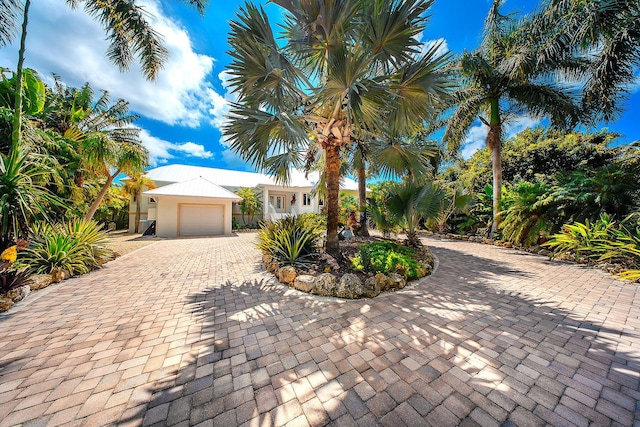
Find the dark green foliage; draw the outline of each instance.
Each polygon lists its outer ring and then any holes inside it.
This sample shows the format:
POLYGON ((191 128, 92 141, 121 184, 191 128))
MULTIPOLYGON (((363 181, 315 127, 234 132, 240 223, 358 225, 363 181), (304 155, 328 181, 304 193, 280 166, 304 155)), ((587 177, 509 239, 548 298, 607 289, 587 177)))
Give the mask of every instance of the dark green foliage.
POLYGON ((384 242, 375 242, 361 245, 359 254, 352 258, 352 265, 354 269, 367 272, 388 274, 389 273, 397 273, 402 275, 409 280, 418 278, 424 276, 426 272, 416 258, 416 250, 390 242, 382 241, 384 242))
POLYGON ((524 181, 509 188, 503 193, 500 225, 503 239, 518 245, 530 246, 537 243, 540 238, 552 228, 547 216, 553 214, 552 201, 549 196, 550 188, 545 183, 532 183, 524 181))
POLYGON ((322 233, 319 222, 314 218, 307 216, 290 216, 277 221, 267 221, 262 223, 261 227, 258 231, 258 247, 265 253, 271 256, 283 265, 301 266, 309 262, 318 249, 318 245, 321 239, 322 233))
POLYGON ((26 269, 14 270, 16 269, 8 269, 0 271, 0 295, 28 284, 28 279, 29 275, 26 269))
MULTIPOLYGON (((618 156, 618 150, 609 147, 609 143, 615 139, 618 135, 604 131, 592 134, 574 132, 570 133, 539 127, 535 129, 528 129, 505 141, 502 148, 503 180, 507 183, 514 183, 520 180, 535 182, 540 176, 551 177, 559 173, 568 173, 578 170, 592 170, 601 168, 610 163, 618 156)), ((490 150, 485 148, 478 151, 469 159, 452 168, 446 172, 447 179, 456 181, 474 192, 482 191, 485 185, 491 183, 492 178, 490 150)))

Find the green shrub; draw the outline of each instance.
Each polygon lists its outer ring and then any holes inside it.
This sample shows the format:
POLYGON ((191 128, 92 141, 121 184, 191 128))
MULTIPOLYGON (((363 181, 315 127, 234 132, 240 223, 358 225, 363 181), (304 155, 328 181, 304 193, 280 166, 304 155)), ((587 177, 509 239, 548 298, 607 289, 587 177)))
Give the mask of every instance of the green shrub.
POLYGON ((290 216, 277 221, 269 221, 263 222, 258 232, 258 246, 263 252, 268 254, 282 264, 287 265, 300 266, 309 262, 312 255, 317 252, 317 247, 322 235, 322 230, 315 219, 307 216, 290 216))
POLYGON ((551 227, 548 216, 554 212, 553 198, 549 197, 550 189, 546 184, 523 181, 509 188, 503 193, 502 204, 503 208, 500 213, 501 221, 500 226, 503 238, 512 243, 519 245, 530 246, 538 243, 539 237, 546 237, 551 227))
POLYGON ((416 258, 416 250, 390 242, 375 242, 367 244, 360 245, 360 253, 351 259, 354 270, 376 273, 397 273, 402 275, 409 280, 418 278, 424 276, 425 271, 416 258))
POLYGON ((36 224, 32 230, 32 245, 25 250, 25 254, 21 260, 32 273, 49 273, 55 270, 65 271, 71 275, 76 274, 83 274, 97 268, 105 262, 113 257, 113 252, 106 245, 106 233, 100 230, 99 226, 96 222, 83 220, 75 220, 68 223, 54 225, 42 223, 36 224))
MULTIPOLYGON (((640 218, 637 214, 629 216, 618 224, 605 214, 596 221, 591 222, 587 220, 583 223, 566 224, 561 233, 556 234, 544 245, 553 249, 553 257, 563 254, 572 254, 578 259, 582 255, 590 260, 601 261, 609 260, 623 263, 634 267, 640 265, 640 218)), ((640 280, 640 269, 633 268, 619 273, 618 277, 629 280, 640 280)))

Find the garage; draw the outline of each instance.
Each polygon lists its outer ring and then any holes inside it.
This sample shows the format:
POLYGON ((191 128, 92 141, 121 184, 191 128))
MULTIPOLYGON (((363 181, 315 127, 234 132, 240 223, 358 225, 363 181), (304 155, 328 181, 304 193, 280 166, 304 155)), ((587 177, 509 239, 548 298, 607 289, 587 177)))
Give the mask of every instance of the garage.
POLYGON ((145 191, 143 195, 154 199, 156 203, 156 236, 161 237, 176 237, 222 235, 232 235, 232 204, 241 200, 237 195, 201 177, 190 180, 158 187, 152 190, 145 191))
POLYGON ((218 235, 224 234, 224 207, 221 205, 200 205, 180 204, 179 236, 218 235))

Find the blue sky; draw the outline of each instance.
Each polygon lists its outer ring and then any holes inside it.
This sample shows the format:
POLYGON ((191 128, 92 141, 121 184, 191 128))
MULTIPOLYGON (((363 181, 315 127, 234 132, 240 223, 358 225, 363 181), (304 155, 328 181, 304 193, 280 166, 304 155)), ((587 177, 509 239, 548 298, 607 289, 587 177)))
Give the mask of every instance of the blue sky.
MULTIPOLYGON (((135 126, 140 127, 143 143, 150 150, 152 166, 174 163, 180 163, 243 170, 250 170, 222 141, 219 129, 223 124, 230 95, 224 86, 226 67, 229 62, 227 39, 228 23, 244 1, 232 0, 221 2, 213 0, 205 16, 201 17, 193 10, 175 0, 139 0, 153 16, 153 25, 163 36, 171 54, 169 61, 156 82, 146 82, 135 65, 124 74, 106 59, 107 44, 101 27, 83 12, 70 10, 64 0, 40 0, 32 4, 27 42, 26 66, 36 69, 48 82, 53 71, 69 85, 78 87, 88 80, 94 89, 104 89, 110 92, 113 100, 123 98, 131 102, 131 109, 142 116, 135 126)), ((421 41, 427 44, 440 39, 455 53, 474 49, 479 41, 482 24, 490 5, 489 0, 436 0, 430 11, 431 18, 421 41)), ((623 134, 622 143, 640 139, 640 128, 636 125, 640 112, 640 86, 627 101, 625 113, 607 128, 623 134)), ((486 131, 479 122, 471 130, 462 155, 468 156, 483 144, 486 131)), ((538 3, 533 0, 507 0, 504 12, 530 13, 538 3)), ((0 49, 0 66, 15 69, 17 50, 15 45, 0 49)), ((510 125, 506 133, 511 134, 539 123, 529 117, 522 117, 510 125)), ((271 16, 277 17, 278 7, 263 1, 255 1, 265 5, 271 16)))

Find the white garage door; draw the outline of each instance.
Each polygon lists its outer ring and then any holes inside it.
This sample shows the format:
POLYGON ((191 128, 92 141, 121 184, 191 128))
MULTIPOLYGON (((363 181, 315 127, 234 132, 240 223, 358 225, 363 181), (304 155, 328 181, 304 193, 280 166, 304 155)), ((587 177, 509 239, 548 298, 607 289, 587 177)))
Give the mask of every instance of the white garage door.
POLYGON ((223 234, 224 230, 223 213, 223 206, 217 205, 180 205, 180 236, 214 235, 219 234, 223 234))

